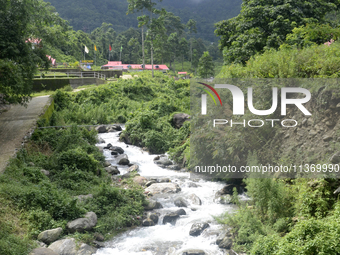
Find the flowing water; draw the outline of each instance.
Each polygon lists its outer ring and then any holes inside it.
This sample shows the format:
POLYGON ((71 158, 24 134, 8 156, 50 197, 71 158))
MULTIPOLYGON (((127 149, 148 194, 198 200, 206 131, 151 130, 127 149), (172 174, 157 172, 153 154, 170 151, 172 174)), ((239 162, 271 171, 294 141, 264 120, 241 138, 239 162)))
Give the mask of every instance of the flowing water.
MULTIPOLYGON (((105 144, 99 146, 103 146, 110 143, 114 146, 122 147, 128 156, 131 163, 139 165, 139 174, 147 178, 168 178, 179 185, 181 189, 180 193, 172 194, 165 194, 152 197, 163 205, 163 209, 153 210, 160 213, 159 221, 157 225, 149 227, 138 227, 127 231, 117 236, 112 240, 105 243, 105 247, 97 251, 96 255, 123 255, 127 254, 132 255, 182 255, 185 250, 192 249, 197 249, 202 250, 207 254, 219 255, 225 253, 215 243, 218 234, 221 230, 221 226, 216 223, 213 216, 217 216, 228 211, 232 212, 235 208, 233 206, 220 204, 214 202, 215 193, 226 184, 201 180, 192 180, 189 173, 164 169, 156 165, 153 161, 156 155, 150 155, 138 147, 132 146, 118 141, 118 132, 112 133, 99 134, 99 136, 105 140, 105 144), (175 206, 174 199, 179 196, 186 198, 191 194, 195 194, 202 200, 202 205, 191 205, 184 209, 187 215, 181 215, 174 225, 168 224, 162 225, 162 216, 168 212, 175 211, 181 208, 175 206), (196 237, 188 235, 192 225, 201 222, 208 222, 210 226, 199 236, 196 237), (194 182, 199 187, 189 187, 190 182, 194 182)), ((112 165, 116 165, 114 157, 111 155, 109 150, 104 150, 104 156, 112 165)), ((123 175, 127 168, 119 166, 119 169, 123 175)))

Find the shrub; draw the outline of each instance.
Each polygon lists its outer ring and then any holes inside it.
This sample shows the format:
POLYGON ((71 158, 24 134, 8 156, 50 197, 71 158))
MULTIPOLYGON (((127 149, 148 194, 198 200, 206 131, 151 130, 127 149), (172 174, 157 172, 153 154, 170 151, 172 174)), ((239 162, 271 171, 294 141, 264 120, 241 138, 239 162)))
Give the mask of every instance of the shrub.
POLYGON ((19 194, 19 207, 23 208, 27 210, 37 209, 41 209, 47 212, 56 220, 72 220, 82 215, 85 211, 76 204, 76 199, 69 196, 66 192, 60 191, 51 184, 46 182, 41 184, 38 186, 29 186, 19 194))
POLYGON ((223 67, 221 71, 217 77, 220 78, 312 78, 339 77, 340 75, 339 68, 340 70, 340 43, 336 42, 329 46, 321 45, 308 47, 300 50, 296 48, 284 47, 278 50, 269 50, 260 55, 256 55, 247 62, 245 66, 238 64, 233 64, 223 67))
POLYGON ((315 217, 319 218, 327 216, 334 202, 334 198, 332 197, 332 193, 331 188, 329 184, 326 180, 322 179, 296 179, 296 201, 294 205, 295 207, 295 214, 300 216, 309 217, 315 217))
POLYGON ((259 236, 253 246, 250 252, 251 255, 262 255, 277 254, 278 243, 279 243, 280 238, 278 235, 274 234, 275 235, 263 236, 259 236))
POLYGON ((79 169, 83 171, 91 172, 96 173, 99 166, 99 162, 95 159, 93 155, 89 154, 88 154, 82 149, 78 147, 79 148, 73 149, 71 149, 60 153, 57 158, 58 164, 57 169, 62 171, 63 170, 65 165, 68 166, 79 169))
POLYGON ((288 192, 283 181, 267 178, 259 178, 257 179, 249 178, 245 180, 247 187, 247 194, 251 196, 254 204, 256 212, 262 220, 268 220, 273 224, 278 218, 292 216, 291 205, 291 197, 288 192))

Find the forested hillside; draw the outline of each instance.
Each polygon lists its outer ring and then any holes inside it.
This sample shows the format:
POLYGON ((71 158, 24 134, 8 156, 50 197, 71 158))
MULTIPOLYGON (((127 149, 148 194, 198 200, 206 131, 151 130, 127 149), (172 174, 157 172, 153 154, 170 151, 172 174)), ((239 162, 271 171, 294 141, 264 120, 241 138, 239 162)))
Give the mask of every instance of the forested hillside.
MULTIPOLYGON (((141 14, 135 15, 126 15, 128 4, 127 0, 103 0, 99 1, 89 0, 50 0, 49 2, 54 6, 62 18, 68 20, 75 30, 82 30, 85 32, 90 32, 101 25, 104 22, 113 24, 114 30, 118 32, 124 31, 131 27, 137 27, 138 23, 136 17, 141 14)), ((177 0, 165 0, 157 4, 157 8, 165 8, 169 11, 180 17, 183 23, 186 23, 189 19, 193 19, 197 21, 197 37, 203 38, 209 41, 216 41, 217 39, 213 32, 215 23, 222 20, 234 17, 240 12, 241 0, 209 0, 197 1, 187 0, 183 1, 177 0)))

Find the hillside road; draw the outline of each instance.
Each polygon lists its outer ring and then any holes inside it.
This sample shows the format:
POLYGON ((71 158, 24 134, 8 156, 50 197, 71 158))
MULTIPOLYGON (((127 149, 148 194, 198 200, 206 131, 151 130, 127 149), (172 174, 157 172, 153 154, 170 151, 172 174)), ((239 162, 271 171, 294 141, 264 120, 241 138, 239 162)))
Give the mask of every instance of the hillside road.
POLYGON ((0 174, 3 173, 10 158, 14 156, 21 147, 25 136, 32 132, 40 115, 44 112, 45 106, 48 106, 50 103, 50 97, 48 96, 34 97, 28 104, 27 109, 23 106, 19 105, 13 105, 9 111, 0 114, 0 174))

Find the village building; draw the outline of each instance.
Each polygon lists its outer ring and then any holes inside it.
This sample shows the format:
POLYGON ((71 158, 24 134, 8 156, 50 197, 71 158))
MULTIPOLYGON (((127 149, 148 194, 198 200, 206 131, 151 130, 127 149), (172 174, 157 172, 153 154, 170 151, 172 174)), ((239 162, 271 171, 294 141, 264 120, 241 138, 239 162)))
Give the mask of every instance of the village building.
MULTIPOLYGON (((108 61, 108 64, 102 66, 101 69, 119 70, 126 71, 143 71, 143 65, 141 64, 122 64, 122 62, 120 61, 108 61)), ((154 64, 154 70, 158 70, 164 72, 165 72, 170 69, 165 65, 162 65, 154 64)), ((152 65, 146 64, 145 66, 145 70, 152 70, 152 65)))

